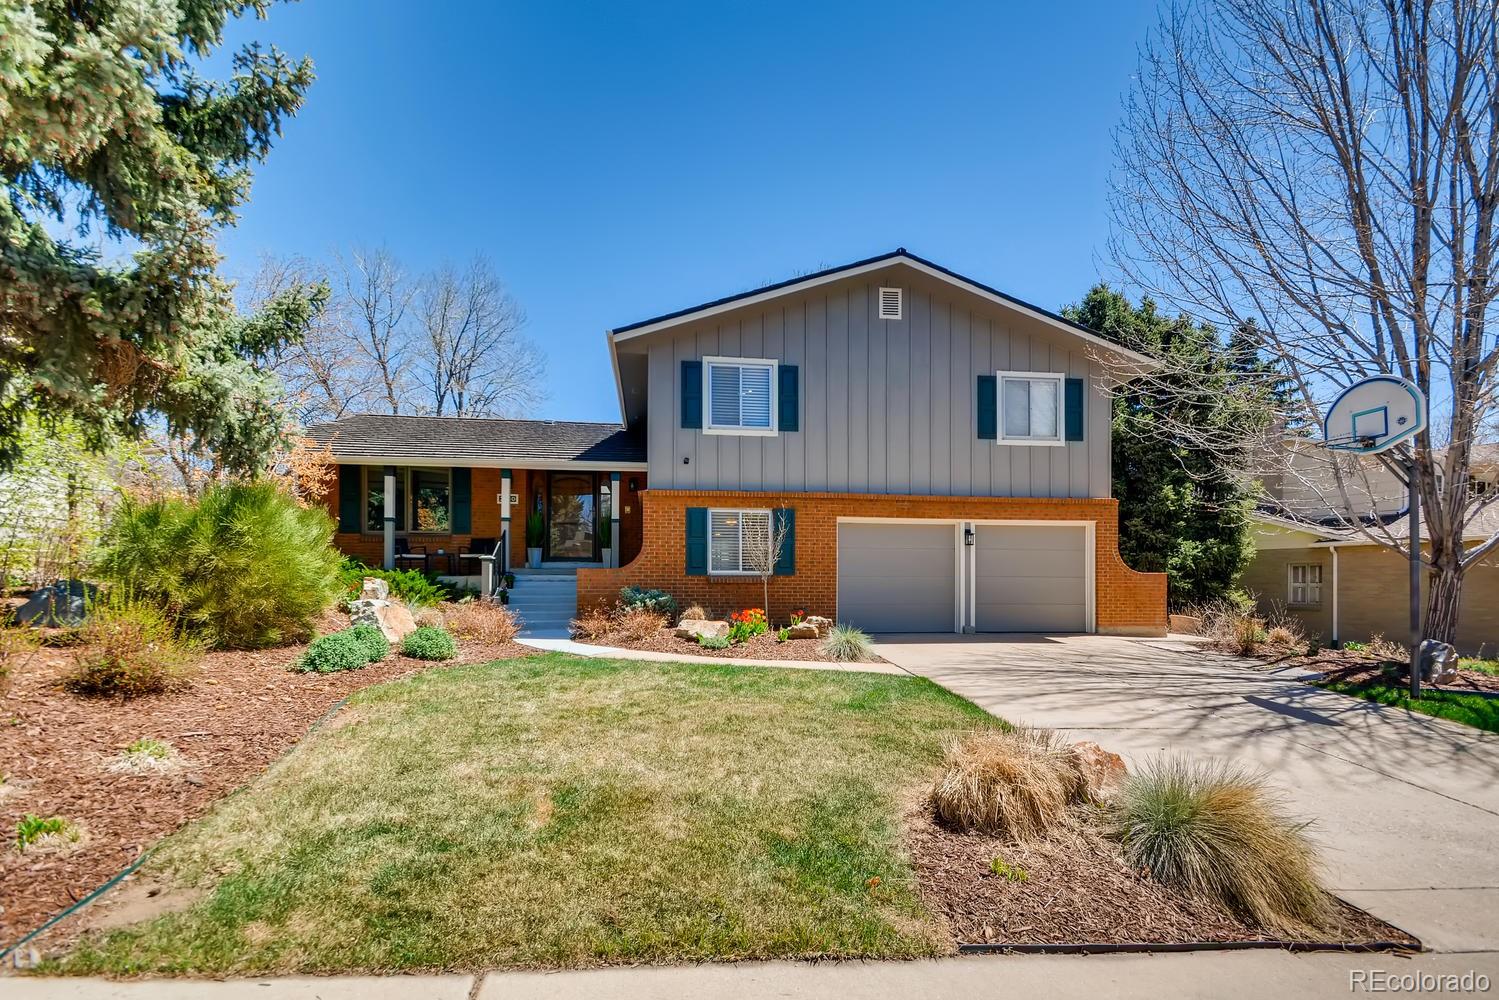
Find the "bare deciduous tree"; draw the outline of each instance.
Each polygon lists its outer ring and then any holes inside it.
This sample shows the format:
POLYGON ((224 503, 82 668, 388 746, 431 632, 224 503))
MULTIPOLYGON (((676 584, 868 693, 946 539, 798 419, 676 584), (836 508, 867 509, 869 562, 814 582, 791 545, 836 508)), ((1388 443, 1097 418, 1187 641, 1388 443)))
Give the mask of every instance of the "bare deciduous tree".
MULTIPOLYGON (((1496 424, 1494 383, 1499 347, 1485 325, 1495 286, 1499 166, 1499 38, 1493 0, 1406 4, 1388 0, 1183 0, 1169 7, 1144 53, 1118 138, 1119 167, 1112 200, 1114 257, 1133 281, 1199 319, 1236 331, 1250 321, 1280 380, 1290 425, 1317 414, 1341 388, 1373 373, 1394 373, 1418 383, 1431 402, 1432 427, 1414 440, 1431 573, 1426 634, 1449 642, 1454 638, 1463 573, 1499 545, 1499 535, 1469 546, 1463 533, 1487 499, 1474 499, 1465 485, 1473 444, 1496 424)), ((1402 552, 1409 543, 1375 523, 1353 521, 1377 543, 1402 552)), ((1327 462, 1346 512, 1357 506, 1341 464, 1327 462)), ((1241 440, 1224 452, 1248 453, 1241 440)), ((1277 446, 1259 454, 1295 453, 1277 446)))
POLYGON ((521 335, 526 316, 483 257, 476 257, 462 273, 445 266, 427 277, 422 284, 418 304, 421 347, 417 362, 419 377, 434 415, 475 416, 514 414, 542 401, 541 382, 545 370, 544 359, 533 344, 521 335))
MULTIPOLYGON (((370 373, 348 323, 348 304, 342 295, 333 297, 309 328, 302 342, 282 346, 270 362, 285 384, 287 405, 302 424, 336 419, 367 407, 371 393, 370 373)), ((262 256, 257 271, 242 292, 251 311, 290 287, 320 282, 332 285, 324 268, 302 257, 278 257, 262 256)))
POLYGON ((775 567, 787 550, 790 534, 789 524, 783 519, 775 517, 773 513, 766 512, 766 531, 743 532, 743 561, 746 566, 751 567, 762 582, 763 608, 769 616, 769 600, 768 591, 769 579, 775 574, 775 567))
POLYGON ((365 365, 376 379, 384 408, 394 415, 411 401, 407 369, 411 363, 410 342, 405 323, 406 314, 416 293, 416 287, 391 253, 383 247, 374 250, 358 249, 337 257, 335 295, 344 308, 351 338, 365 365))

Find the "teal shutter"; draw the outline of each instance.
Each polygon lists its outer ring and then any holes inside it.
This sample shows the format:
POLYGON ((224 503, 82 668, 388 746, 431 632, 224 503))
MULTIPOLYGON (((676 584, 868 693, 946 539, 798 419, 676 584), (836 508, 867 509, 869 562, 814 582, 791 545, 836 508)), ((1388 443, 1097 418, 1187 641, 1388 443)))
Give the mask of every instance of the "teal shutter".
POLYGON ((1066 378, 1065 383, 1065 441, 1082 441, 1084 437, 1084 380, 1077 378, 1066 378))
POLYGON ((977 438, 991 440, 997 439, 997 375, 978 375, 977 380, 977 438))
POLYGON ((685 429, 700 429, 703 425, 703 362, 683 360, 681 364, 681 426, 685 429))
POLYGON ((783 432, 799 432, 799 366, 782 364, 778 368, 778 406, 779 410, 778 429, 783 432))
POLYGON ((708 565, 708 508, 686 508, 686 574, 697 576, 707 575, 708 565))
POLYGON ((450 518, 451 532, 455 534, 468 534, 471 530, 471 470, 466 467, 456 467, 451 469, 451 509, 450 518))
POLYGON ((363 505, 361 467, 354 465, 338 465, 339 504, 338 509, 338 530, 342 533, 359 533, 361 529, 361 511, 363 505))
POLYGON ((779 535, 784 529, 785 535, 784 545, 778 555, 773 571, 776 576, 795 575, 795 510, 791 508, 778 508, 773 511, 775 532, 779 535))

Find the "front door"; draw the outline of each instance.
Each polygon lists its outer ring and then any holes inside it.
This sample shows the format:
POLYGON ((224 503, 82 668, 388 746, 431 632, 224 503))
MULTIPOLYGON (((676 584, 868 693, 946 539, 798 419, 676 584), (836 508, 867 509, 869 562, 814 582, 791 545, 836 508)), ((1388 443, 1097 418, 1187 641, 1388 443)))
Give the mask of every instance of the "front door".
POLYGON ((548 524, 545 559, 552 560, 598 561, 600 557, 597 530, 598 500, 597 473, 550 472, 548 476, 547 509, 548 524))

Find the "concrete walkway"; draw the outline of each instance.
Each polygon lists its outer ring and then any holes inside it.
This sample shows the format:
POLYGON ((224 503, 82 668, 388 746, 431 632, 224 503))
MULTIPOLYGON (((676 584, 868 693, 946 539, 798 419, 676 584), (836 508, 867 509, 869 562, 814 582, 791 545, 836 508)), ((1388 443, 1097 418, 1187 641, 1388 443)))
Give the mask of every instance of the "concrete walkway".
POLYGON ((840 1000, 935 1000, 939 998, 1073 998, 1261 1000, 1272 998, 1345 996, 1377 992, 1416 993, 1414 989, 1376 991, 1377 976, 1487 976, 1489 993, 1499 988, 1499 954, 1397 956, 1325 954, 1299 955, 1275 951, 1157 955, 1089 956, 976 956, 917 962, 786 962, 626 968, 554 973, 493 973, 482 976, 426 976, 241 979, 222 981, 123 981, 40 979, 0 979, 0 993, 11 1000, 345 1000, 607 1000, 697 1000, 719 997, 754 1000, 833 998, 840 1000))
POLYGON ((770 667, 892 674, 907 674, 906 670, 894 664, 873 662, 867 663, 736 658, 637 650, 584 644, 567 638, 542 637, 523 633, 515 640, 521 644, 544 650, 568 653, 585 657, 725 665, 770 667))
POLYGON ((881 656, 969 698, 1004 719, 1061 729, 1123 754, 1133 765, 1160 752, 1212 756, 1263 769, 1285 790, 1293 813, 1315 820, 1311 831, 1322 846, 1331 885, 1339 895, 1418 936, 1431 949, 1450 952, 1499 950, 1499 736, 1308 687, 1287 671, 1256 671, 1237 659, 1209 652, 1187 639, 1137 640, 1092 636, 1042 637, 886 637, 876 644, 881 656))

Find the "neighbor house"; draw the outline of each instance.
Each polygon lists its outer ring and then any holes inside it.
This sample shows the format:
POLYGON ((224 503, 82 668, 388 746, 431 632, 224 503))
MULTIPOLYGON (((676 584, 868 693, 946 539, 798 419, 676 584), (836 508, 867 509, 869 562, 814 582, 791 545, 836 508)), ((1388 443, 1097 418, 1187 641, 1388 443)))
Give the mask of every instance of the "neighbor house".
MULTIPOLYGON (((1375 459, 1328 451, 1310 440, 1286 440, 1287 454, 1263 484, 1269 501, 1255 514, 1252 536, 1256 552, 1240 583, 1255 599, 1262 615, 1272 620, 1283 616, 1297 621, 1307 634, 1328 643, 1364 642, 1377 635, 1404 645, 1409 639, 1409 560, 1352 525, 1356 522, 1396 545, 1408 540, 1407 491, 1401 479, 1375 459)), ((1456 643, 1464 654, 1499 650, 1499 555, 1482 561, 1465 575, 1456 643)), ((1475 448, 1465 487, 1477 499, 1499 490, 1499 453, 1492 447, 1475 448)), ((1465 531, 1465 545, 1479 545, 1499 529, 1498 504, 1484 508, 1465 531)))
POLYGON ((797 607, 879 632, 1089 632, 1160 635, 1166 627, 1166 577, 1130 570, 1117 553, 1117 502, 1111 498, 1109 381, 1154 364, 1092 331, 901 250, 613 329, 606 337, 623 419, 621 425, 418 417, 355 416, 311 429, 341 466, 331 507, 339 519, 339 547, 368 560, 440 560, 502 539, 509 566, 523 565, 525 516, 539 516, 546 567, 575 566, 579 605, 612 603, 624 585, 657 588, 716 612, 762 604, 756 557, 773 537, 786 539, 770 574, 770 613, 780 619, 797 607), (393 518, 385 518, 385 494, 394 494, 393 518))

